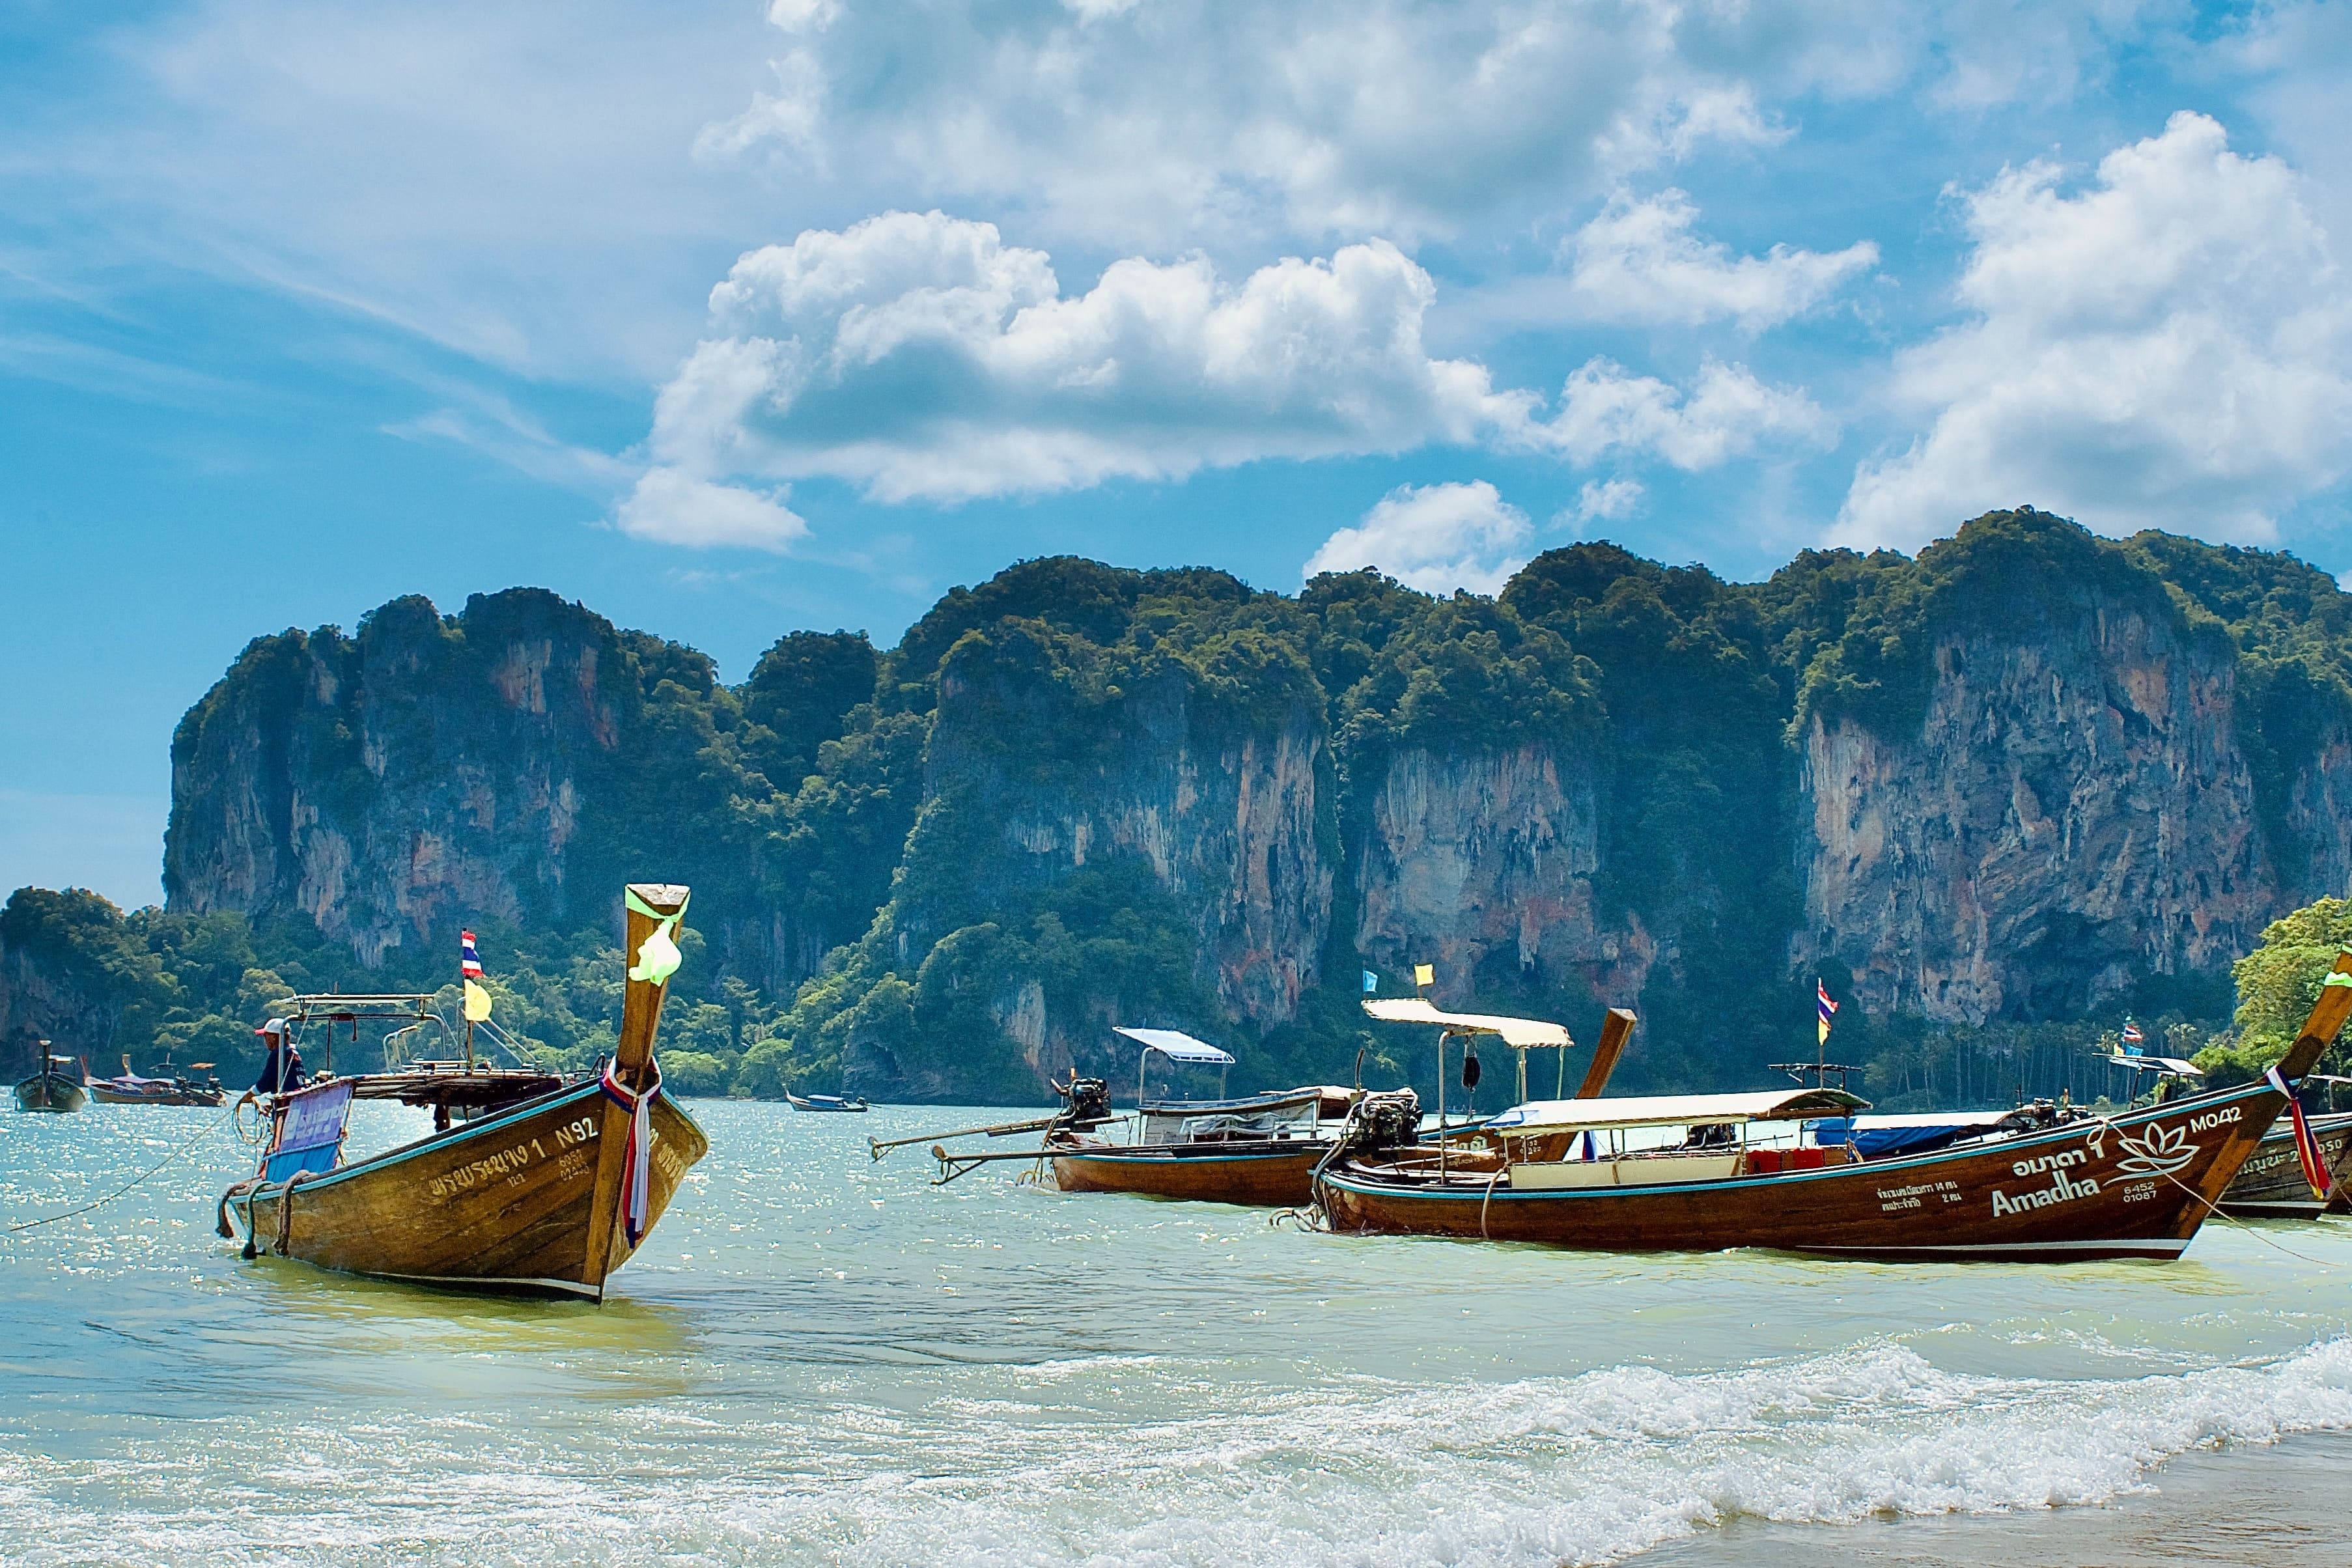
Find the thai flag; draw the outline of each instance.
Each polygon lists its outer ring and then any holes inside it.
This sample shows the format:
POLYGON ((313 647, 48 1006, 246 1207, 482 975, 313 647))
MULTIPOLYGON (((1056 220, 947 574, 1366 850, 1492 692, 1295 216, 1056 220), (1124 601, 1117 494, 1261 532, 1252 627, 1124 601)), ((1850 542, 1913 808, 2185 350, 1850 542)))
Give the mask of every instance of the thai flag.
POLYGON ((1820 1040, 1825 1043, 1831 1029, 1833 1016, 1839 1005, 1830 997, 1822 982, 1817 978, 1818 1029, 1820 1040))
POLYGON ((2141 1048, 2144 1042, 2144 1036, 2134 1022, 2127 1020, 2119 1037, 2127 1054, 2137 1056, 2142 1054, 2141 1048))
POLYGON ((469 931, 461 931, 461 975, 468 979, 480 979, 484 973, 477 951, 475 934, 469 931))

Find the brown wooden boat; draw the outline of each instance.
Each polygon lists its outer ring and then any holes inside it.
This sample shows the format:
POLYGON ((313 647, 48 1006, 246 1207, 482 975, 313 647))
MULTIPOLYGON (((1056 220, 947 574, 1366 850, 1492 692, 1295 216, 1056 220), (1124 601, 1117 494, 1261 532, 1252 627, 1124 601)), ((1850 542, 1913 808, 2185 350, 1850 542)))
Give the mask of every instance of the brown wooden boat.
POLYGON ((171 1077, 143 1077, 133 1072, 128 1054, 121 1058, 123 1072, 115 1079, 91 1079, 86 1086, 91 1097, 100 1103, 166 1106, 219 1107, 226 1098, 217 1079, 203 1080, 182 1075, 171 1077))
MULTIPOLYGON (((1361 1095, 1360 1089, 1313 1085, 1240 1099, 1207 1100, 1149 1100, 1144 1095, 1148 1065, 1153 1054, 1194 1068, 1232 1066, 1231 1054, 1175 1030, 1121 1027, 1115 1031, 1139 1044, 1138 1108, 1130 1116, 1114 1114, 1106 1081, 1076 1078, 1061 1086, 1065 1107, 1052 1118, 938 1135, 941 1138, 1044 1131, 1039 1149, 965 1154, 934 1144, 945 1183, 985 1163, 1033 1161, 1050 1165, 1055 1186, 1063 1192, 1114 1192, 1161 1198, 1264 1206, 1297 1206, 1312 1201, 1314 1173, 1335 1148, 1336 1128, 1361 1095), (1123 1136, 1106 1135, 1100 1129, 1121 1122, 1123 1136)), ((1567 1029, 1540 1020, 1439 1013, 1420 997, 1366 1005, 1386 1018, 1440 1025, 1441 1075, 1446 1041, 1495 1037, 1519 1052, 1522 1088, 1528 1049, 1573 1049, 1567 1029)), ((1579 1094, 1597 1094, 1605 1083, 1634 1021, 1631 1014, 1614 1011, 1579 1094)), ((874 1142, 875 1154, 923 1139, 874 1142)))
POLYGON ((15 1084, 14 1092, 19 1110, 41 1113, 62 1113, 81 1110, 87 1100, 87 1068, 78 1059, 52 1055, 48 1040, 38 1041, 41 1065, 37 1071, 15 1084))
POLYGON ((1132 1142, 1068 1129, 1049 1132, 1044 1146, 1058 1189, 1065 1192, 1118 1192, 1161 1198, 1269 1206, 1302 1205, 1311 1198, 1313 1172, 1334 1145, 1332 1129, 1345 1118, 1358 1093, 1346 1088, 1313 1087, 1235 1100, 1146 1103, 1137 1117, 1132 1142))
POLYGON ((2314 1193, 2295 1146, 2291 1121, 2282 1118, 2267 1131, 2224 1193, 2219 1207, 2225 1215, 2241 1218, 2315 1218, 2325 1213, 2344 1213, 2347 1205, 2347 1188, 2352 1188, 2352 1111, 2310 1116, 2309 1124, 2331 1179, 2329 1194, 2324 1198, 2314 1193))
POLYGON ((1360 1107, 1342 1148, 1317 1178, 1317 1205, 1335 1231, 1434 1234, 1610 1250, 1705 1250, 1753 1247, 1881 1260, 2172 1258, 2182 1251, 2286 1105, 2286 1087, 2310 1071, 2352 1012, 2352 952, 2340 957, 2301 1034, 2272 1079, 2103 1116, 2069 1109, 2043 1126, 1994 1133, 1910 1157, 1859 1162, 1842 1150, 1759 1148, 1750 1130, 1866 1110, 1856 1097, 1833 1089, 1530 1104, 1435 1148, 1404 1142, 1400 1107, 1360 1107))
MULTIPOLYGON (((1312 1173, 1334 1147, 1332 1129, 1345 1116, 1359 1091, 1340 1088, 1309 1087, 1237 1099, 1187 1100, 1146 1099, 1148 1068, 1154 1054, 1189 1068, 1229 1069, 1234 1058, 1225 1051, 1177 1030, 1120 1026, 1114 1031, 1139 1045, 1137 1110, 1124 1114, 1114 1111, 1107 1080, 1072 1076, 1055 1086, 1065 1099, 1061 1110, 1048 1117, 937 1134, 931 1152, 941 1166, 937 1185, 993 1162, 1034 1163, 1041 1180, 1049 1166, 1056 1187, 1065 1192, 1109 1192, 1172 1199, 1276 1206, 1302 1204, 1310 1196, 1312 1173), (949 1150, 946 1141, 974 1136, 1002 1137, 1030 1131, 1045 1134, 1035 1149, 975 1152, 949 1150), (1122 1136, 1107 1135, 1108 1127, 1121 1127, 1122 1136)), ((876 1159, 888 1150, 927 1138, 869 1141, 876 1159)))
MULTIPOLYGON (((331 1079, 281 1098, 275 1106, 275 1134, 259 1174, 223 1195, 221 1234, 245 1233, 248 1257, 263 1251, 350 1273, 447 1287, 602 1300, 607 1279, 642 1242, 708 1144, 698 1126, 661 1089, 653 1048, 667 978, 677 960, 673 934, 688 896, 684 887, 635 884, 626 890, 628 978, 616 1056, 599 1079, 562 1087, 368 1159, 340 1163, 344 1121, 361 1079, 331 1079)), ((391 1082, 383 1097, 410 1099, 391 1082)), ((464 1083, 479 1074, 446 1075, 464 1083)))

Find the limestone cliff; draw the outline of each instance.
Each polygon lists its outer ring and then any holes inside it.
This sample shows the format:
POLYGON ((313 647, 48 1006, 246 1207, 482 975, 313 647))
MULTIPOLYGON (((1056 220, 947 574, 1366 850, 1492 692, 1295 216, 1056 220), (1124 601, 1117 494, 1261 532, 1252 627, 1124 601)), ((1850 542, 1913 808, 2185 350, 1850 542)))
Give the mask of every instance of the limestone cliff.
POLYGON ((1633 1005, 1645 1019, 1627 1082, 1733 1079, 1808 1039, 1811 978, 1821 973, 1864 1012, 1958 1023, 2074 1017, 2166 980, 2219 973, 2284 910, 2352 881, 2352 598, 2301 562, 2152 534, 2117 542, 2024 510, 1987 515, 1917 556, 1809 551, 1766 583, 1741 584, 1588 543, 1539 556, 1495 600, 1425 597, 1367 572, 1324 577, 1286 596, 1206 570, 1137 573, 1066 558, 1030 562, 946 596, 885 656, 847 634, 785 638, 742 687, 723 685, 706 658, 531 590, 473 599, 457 616, 395 600, 360 626, 261 638, 180 726, 166 877, 174 912, 236 911, 397 969, 426 937, 461 921, 573 930, 605 921, 613 887, 648 869, 694 883, 723 1057, 761 1093, 788 1082, 931 1097, 1024 1097, 1061 1068, 1111 1067, 1110 1023, 1171 1023, 1232 1043, 1267 1079, 1339 1073, 1365 1041, 1355 975, 1435 963, 1440 998, 1545 1013, 1587 1030, 1600 1003, 1633 1005))
POLYGON ((2179 637, 2165 616, 2093 595, 2061 624, 1970 631, 1936 642, 1934 688, 1917 731, 1886 737, 1853 720, 1813 717, 1803 731, 1805 793, 1811 805, 1811 842, 1805 858, 1806 926, 1792 946, 1801 967, 1841 959, 1867 1006, 1955 1020, 2073 1016, 2145 974, 2227 967, 2283 908, 2257 833, 2251 775, 2233 736, 2233 661, 2225 644, 2179 637))
POLYGON ((1358 859, 1359 897, 1356 945, 1370 963, 1397 972, 1416 962, 1434 962, 1442 977, 1437 994, 1450 1002, 1472 1002, 1473 981, 1498 959, 1538 985, 1557 985, 1572 975, 1581 976, 1607 1001, 1638 998, 1657 953, 1636 921, 1621 931, 1601 916, 1594 881, 1601 864, 1598 804, 1589 764, 1582 757, 1532 744, 1500 752, 1447 754, 1417 748, 1391 755, 1365 814, 1368 832, 1358 859))
MULTIPOLYGON (((1321 710, 1303 690, 1237 711, 1222 711, 1179 660, 1150 662, 1117 682, 1067 679, 1090 652, 1041 627, 1013 623, 960 640, 941 666, 926 772, 924 813, 909 842, 893 913, 896 962, 913 968, 937 945, 980 923, 1027 939, 1040 920, 1068 923, 1057 900, 1084 872, 1127 869, 1163 900, 1186 933, 1184 954, 1197 998, 1169 995, 1165 975, 1150 977, 1162 1005, 1200 1009, 1187 1023, 1206 1029, 1234 1019, 1259 1030, 1291 1020, 1318 975, 1331 918, 1333 780, 1321 710)), ((1137 1022, 1146 999, 1108 970, 1072 974, 1050 989, 1018 969, 995 977, 993 1014, 1033 1070, 1046 1077, 1081 1060, 1098 1071, 1109 1023, 1137 1022)))

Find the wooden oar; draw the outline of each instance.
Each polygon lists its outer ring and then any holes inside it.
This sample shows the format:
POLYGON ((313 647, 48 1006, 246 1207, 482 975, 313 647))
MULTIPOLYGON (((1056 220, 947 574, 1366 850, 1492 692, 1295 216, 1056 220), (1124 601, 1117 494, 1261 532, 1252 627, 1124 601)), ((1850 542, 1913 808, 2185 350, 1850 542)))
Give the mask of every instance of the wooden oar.
POLYGON ((1577 1093, 1576 1099, 1594 1099, 1601 1096, 1637 1021, 1634 1013, 1621 1007, 1613 1007, 1609 1010, 1595 1056, 1577 1093))

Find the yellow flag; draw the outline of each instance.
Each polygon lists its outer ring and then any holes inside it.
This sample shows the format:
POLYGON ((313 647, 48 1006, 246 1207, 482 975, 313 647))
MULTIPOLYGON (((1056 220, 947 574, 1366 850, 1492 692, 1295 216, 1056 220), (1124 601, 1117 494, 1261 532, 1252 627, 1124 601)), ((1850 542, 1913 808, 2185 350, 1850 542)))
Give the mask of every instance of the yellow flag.
POLYGON ((1417 987, 1426 987, 1433 984, 1434 974, 1433 964, 1415 964, 1414 969, 1414 983, 1417 987))
POLYGON ((464 1016, 470 1022, 485 1021, 491 1016, 492 995, 483 987, 472 980, 464 980, 464 1016))

